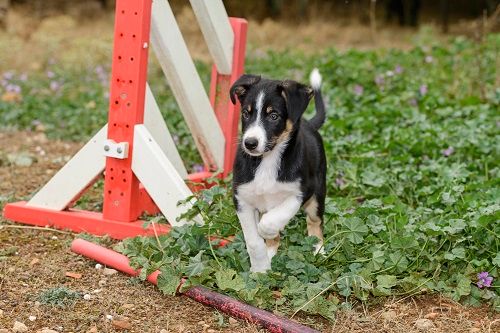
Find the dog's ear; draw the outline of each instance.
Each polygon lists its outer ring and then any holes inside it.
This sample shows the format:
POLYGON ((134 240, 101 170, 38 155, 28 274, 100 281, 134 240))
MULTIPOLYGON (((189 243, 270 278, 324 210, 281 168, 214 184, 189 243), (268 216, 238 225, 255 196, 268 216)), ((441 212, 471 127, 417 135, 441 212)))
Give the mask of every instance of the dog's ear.
POLYGON ((299 120, 306 109, 313 94, 313 89, 310 87, 302 84, 295 81, 289 80, 285 80, 278 85, 279 91, 285 100, 288 114, 288 118, 295 124, 299 120))
POLYGON ((230 89, 230 97, 233 104, 237 103, 236 102, 235 95, 236 95, 242 104, 243 100, 251 86, 257 83, 261 80, 261 76, 255 75, 244 74, 234 83, 230 89))

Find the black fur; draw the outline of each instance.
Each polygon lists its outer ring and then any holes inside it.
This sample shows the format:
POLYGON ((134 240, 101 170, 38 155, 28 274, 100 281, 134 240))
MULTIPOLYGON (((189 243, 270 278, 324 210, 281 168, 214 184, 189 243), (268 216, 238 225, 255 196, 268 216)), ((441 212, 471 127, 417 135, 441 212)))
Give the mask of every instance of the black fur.
MULTIPOLYGON (((264 91, 266 97, 264 101, 263 109, 270 107, 279 115, 279 121, 271 122, 266 119, 263 123, 268 139, 278 136, 287 129, 287 120, 291 120, 293 126, 290 132, 288 143, 282 155, 277 179, 281 182, 293 182, 300 178, 300 187, 302 194, 302 205, 314 195, 319 205, 317 215, 322 219, 324 212, 324 206, 326 191, 326 159, 322 139, 318 131, 325 119, 325 109, 320 90, 316 90, 291 80, 282 81, 263 79, 259 76, 251 75, 244 75, 235 82, 230 91, 232 102, 236 103, 235 94, 241 103, 242 113, 242 127, 243 133, 256 117, 256 100, 260 91, 264 91), (317 113, 310 121, 306 120, 302 116, 312 96, 314 96, 317 113)), ((258 167, 262 160, 262 156, 251 156, 244 150, 240 144, 235 158, 233 176, 233 190, 236 195, 239 186, 252 181, 258 167)), ((234 195, 235 206, 238 207, 238 202, 234 195)), ((270 150, 274 147, 266 147, 266 151, 270 150)))

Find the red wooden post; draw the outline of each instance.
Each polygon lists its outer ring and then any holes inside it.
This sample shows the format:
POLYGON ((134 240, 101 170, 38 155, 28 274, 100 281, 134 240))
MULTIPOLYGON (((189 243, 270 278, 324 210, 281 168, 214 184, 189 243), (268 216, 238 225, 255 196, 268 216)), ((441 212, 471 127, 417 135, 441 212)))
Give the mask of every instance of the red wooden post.
POLYGON ((232 83, 238 79, 244 72, 244 66, 246 45, 247 21, 240 18, 230 18, 230 22, 234 33, 234 42, 232 72, 230 75, 225 75, 219 74, 215 65, 213 66, 212 70, 210 94, 210 100, 215 112, 220 125, 225 137, 225 151, 223 176, 228 175, 232 170, 235 155, 237 146, 240 108, 239 104, 233 105, 230 100, 229 91, 232 83))
POLYGON ((117 0, 116 5, 114 43, 111 78, 110 99, 108 122, 108 138, 118 142, 128 142, 129 150, 127 159, 107 158, 106 162, 104 192, 103 213, 104 218, 119 221, 134 221, 141 213, 141 198, 147 193, 141 193, 138 180, 131 170, 133 147, 134 125, 143 123, 145 98, 151 16, 152 0, 139 0, 135 1, 117 0))

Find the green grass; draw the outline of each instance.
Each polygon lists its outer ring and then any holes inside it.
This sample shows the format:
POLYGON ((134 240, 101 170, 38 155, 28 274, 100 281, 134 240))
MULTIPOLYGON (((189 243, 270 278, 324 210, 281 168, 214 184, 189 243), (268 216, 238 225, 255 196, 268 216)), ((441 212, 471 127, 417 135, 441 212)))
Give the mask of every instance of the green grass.
POLYGON ((74 304, 82 295, 78 292, 73 291, 63 286, 61 287, 57 287, 45 290, 38 295, 37 299, 41 304, 62 307, 70 307, 74 305, 74 304))
MULTIPOLYGON (((158 286, 167 293, 173 293, 181 276, 189 277, 186 285, 203 284, 261 307, 291 314, 298 310, 332 319, 338 307, 350 307, 356 300, 371 301, 373 297, 438 292, 466 304, 490 304, 493 309, 500 310, 499 283, 500 251, 499 135, 500 123, 497 61, 500 39, 498 33, 479 43, 460 38, 445 45, 422 45, 410 51, 351 51, 344 53, 328 50, 317 56, 305 56, 295 52, 271 53, 247 60, 246 71, 276 78, 292 78, 305 81, 312 67, 319 67, 324 79, 323 92, 328 105, 328 120, 321 130, 325 143, 328 161, 328 196, 324 227, 326 256, 312 256, 311 251, 316 240, 305 236, 305 218, 299 214, 282 233, 282 245, 272 264, 273 271, 268 274, 248 274, 249 264, 239 225, 231 201, 231 188, 224 182, 208 190, 196 194, 194 207, 187 215, 202 214, 207 222, 205 226, 175 228, 169 235, 160 237, 160 244, 153 238, 138 238, 123 242, 119 249, 131 257, 134 266, 143 267, 142 279, 151 270, 161 269, 163 273, 158 286), (217 248, 206 240, 207 233, 226 237, 235 233, 235 241, 223 248, 217 248), (479 272, 487 272, 494 279, 490 287, 478 288, 477 284, 479 272)), ((51 91, 45 73, 36 75, 30 80, 21 82, 18 73, 10 80, 21 87, 22 103, 0 103, 0 122, 6 126, 29 128, 43 122, 52 137, 83 141, 105 123, 107 103, 104 97, 105 88, 94 69, 77 73, 52 64, 57 80, 64 83, 60 91, 51 91)), ((159 68, 153 64, 149 71, 153 88, 188 167, 200 162, 171 94, 163 82, 159 68)), ((199 64, 201 75, 208 79, 209 67, 199 64)))

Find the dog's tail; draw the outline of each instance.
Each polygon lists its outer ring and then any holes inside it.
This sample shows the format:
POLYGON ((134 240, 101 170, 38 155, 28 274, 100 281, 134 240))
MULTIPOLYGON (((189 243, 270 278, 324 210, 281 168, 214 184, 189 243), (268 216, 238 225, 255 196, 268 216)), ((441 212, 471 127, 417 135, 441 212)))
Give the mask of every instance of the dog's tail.
POLYGON ((317 68, 314 68, 310 75, 310 83, 312 87, 315 101, 316 114, 311 118, 309 122, 313 128, 318 129, 322 126, 325 121, 326 116, 325 111, 325 105, 322 97, 321 90, 321 86, 322 78, 317 68))

